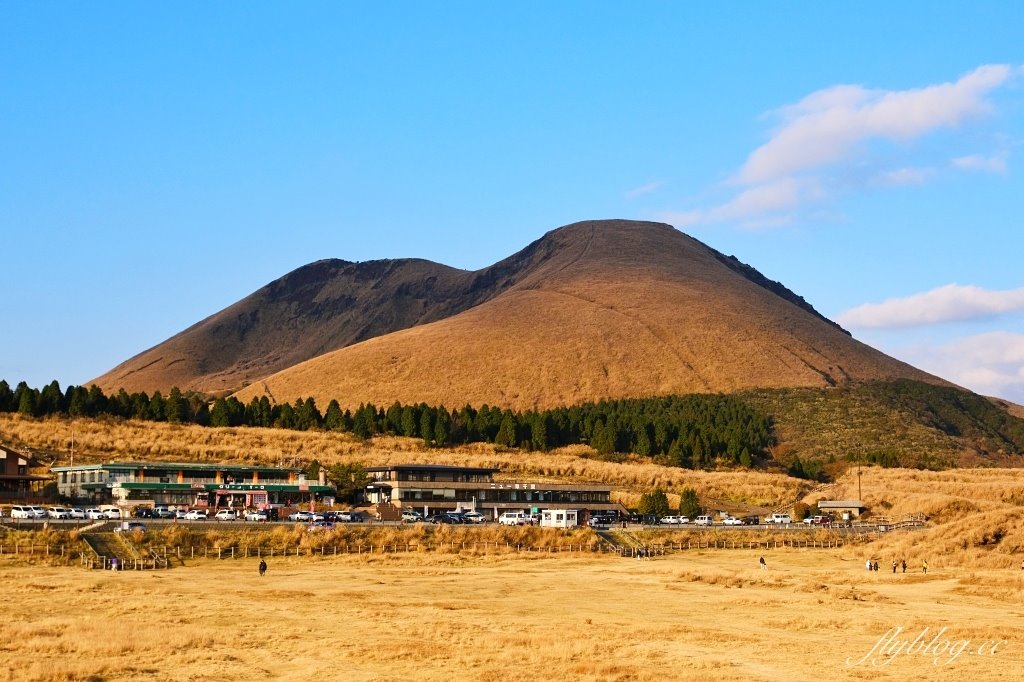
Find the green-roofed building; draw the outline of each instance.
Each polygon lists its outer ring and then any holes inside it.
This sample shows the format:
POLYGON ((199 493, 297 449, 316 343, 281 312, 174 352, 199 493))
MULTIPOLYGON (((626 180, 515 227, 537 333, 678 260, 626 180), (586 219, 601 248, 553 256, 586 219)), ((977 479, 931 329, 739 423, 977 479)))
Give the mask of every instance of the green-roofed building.
POLYGON ((246 508, 263 508, 295 505, 317 501, 334 494, 334 489, 322 480, 308 481, 301 469, 231 464, 116 461, 103 463, 52 468, 61 495, 78 503, 98 504, 111 503, 124 507, 170 505, 201 509, 246 508))

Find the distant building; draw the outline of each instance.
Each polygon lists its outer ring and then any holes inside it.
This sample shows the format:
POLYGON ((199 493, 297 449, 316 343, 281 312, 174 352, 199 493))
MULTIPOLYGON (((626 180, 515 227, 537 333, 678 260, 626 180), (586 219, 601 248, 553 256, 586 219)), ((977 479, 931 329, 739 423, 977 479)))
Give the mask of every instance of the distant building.
POLYGON ((92 504, 115 503, 124 506, 184 505, 193 508, 263 508, 270 506, 303 504, 333 494, 334 490, 324 482, 323 476, 316 482, 306 481, 301 469, 223 464, 152 462, 108 462, 101 464, 55 467, 51 470, 57 477, 58 490, 63 497, 92 504))
POLYGON ((50 477, 30 474, 31 469, 40 465, 31 456, 14 450, 4 445, 0 445, 0 500, 11 501, 38 499, 43 498, 43 490, 45 485, 51 481, 50 477))
POLYGON ((845 520, 851 520, 859 517, 866 508, 862 502, 858 500, 838 500, 832 501, 826 500, 822 500, 817 503, 818 509, 824 512, 834 514, 845 520))
POLYGON ((577 509, 625 512, 625 508, 611 500, 612 486, 597 484, 560 484, 541 481, 500 482, 493 479, 499 469, 416 464, 366 468, 371 481, 366 487, 365 498, 372 503, 389 503, 398 507, 415 509, 425 515, 460 508, 478 510, 494 520, 504 511, 522 510, 539 513, 541 509, 577 509))

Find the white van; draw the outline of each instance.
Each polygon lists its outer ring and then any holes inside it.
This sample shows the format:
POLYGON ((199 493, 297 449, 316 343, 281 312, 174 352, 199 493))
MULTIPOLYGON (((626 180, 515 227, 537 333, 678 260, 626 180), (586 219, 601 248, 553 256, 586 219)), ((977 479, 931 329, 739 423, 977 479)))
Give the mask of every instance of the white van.
POLYGON ((502 525, 525 525, 527 521, 527 516, 525 512, 521 511, 509 511, 501 514, 498 518, 498 523, 502 525))
POLYGON ((696 517, 694 521, 694 525, 709 526, 713 525, 713 517, 709 515, 702 515, 696 517))

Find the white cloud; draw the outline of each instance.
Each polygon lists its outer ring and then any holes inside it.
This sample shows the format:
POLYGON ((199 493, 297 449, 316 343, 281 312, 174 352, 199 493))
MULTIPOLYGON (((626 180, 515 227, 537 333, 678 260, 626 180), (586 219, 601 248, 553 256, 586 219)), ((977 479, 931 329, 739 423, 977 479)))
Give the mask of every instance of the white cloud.
POLYGON ((651 193, 661 188, 665 183, 661 181, 654 181, 627 191, 625 194, 626 198, 632 199, 643 195, 651 193))
POLYGON ((998 396, 1020 403, 1024 403, 1024 334, 998 331, 957 339, 936 348, 918 349, 911 351, 906 359, 926 370, 981 394, 998 396))
POLYGON ((992 291, 973 286, 950 284, 929 291, 902 298, 889 299, 881 303, 870 303, 855 307, 839 315, 837 320, 841 325, 856 328, 892 328, 917 326, 994 317, 1003 314, 1024 310, 1024 288, 1002 291, 992 291))
POLYGON ((858 144, 873 138, 893 140, 909 140, 943 128, 956 126, 969 119, 987 113, 991 107, 983 97, 1010 79, 1016 71, 1008 65, 984 65, 955 82, 902 91, 873 90, 854 85, 841 85, 813 93, 797 104, 781 109, 778 113, 786 121, 769 141, 754 151, 740 170, 737 180, 742 184, 760 183, 837 163, 848 157, 858 144))
MULTIPOLYGON (((668 215, 683 220, 679 225, 735 221, 745 224, 776 224, 792 221, 804 207, 824 202, 856 187, 921 185, 937 173, 935 169, 904 164, 893 167, 869 158, 875 142, 906 143, 944 129, 954 129, 989 113, 994 108, 988 97, 1024 72, 1024 68, 998 64, 982 66, 954 81, 905 90, 870 89, 859 85, 837 85, 814 92, 797 102, 768 114, 781 122, 768 141, 753 151, 725 187, 735 188, 733 197, 709 208, 700 208, 668 215)), ((950 163, 955 169, 1005 171, 1006 154, 987 157, 978 155, 956 158, 950 163)))
POLYGON ((675 224, 680 227, 692 224, 706 222, 738 221, 747 224, 783 224, 800 205, 823 198, 823 190, 814 178, 782 178, 775 181, 755 186, 744 190, 727 202, 710 209, 671 214, 668 215, 676 220, 675 224))
POLYGON ((962 170, 987 172, 999 174, 1004 174, 1007 169, 1007 162, 1008 154, 1004 151, 992 156, 972 155, 955 158, 951 160, 951 165, 956 168, 962 170))

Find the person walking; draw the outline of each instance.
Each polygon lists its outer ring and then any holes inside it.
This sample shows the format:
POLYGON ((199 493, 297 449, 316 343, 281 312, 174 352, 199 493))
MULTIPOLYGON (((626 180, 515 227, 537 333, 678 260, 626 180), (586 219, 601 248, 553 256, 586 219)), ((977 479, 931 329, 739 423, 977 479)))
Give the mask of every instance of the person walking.
POLYGON ((264 576, 267 570, 267 564, 265 560, 261 560, 258 569, 259 567, 259 574, 261 577, 264 576))
POLYGON ((759 565, 761 570, 766 570, 767 567, 765 558, 762 555, 759 560, 759 565))

